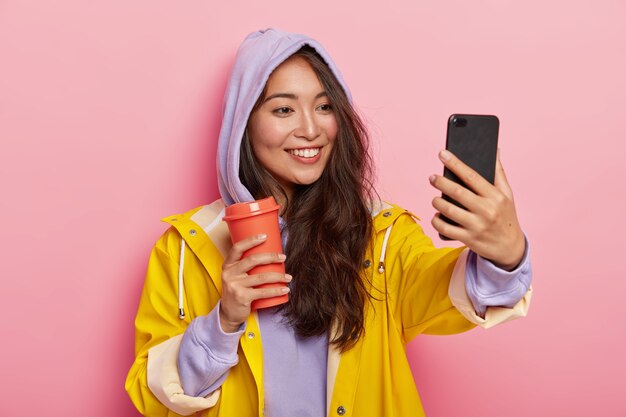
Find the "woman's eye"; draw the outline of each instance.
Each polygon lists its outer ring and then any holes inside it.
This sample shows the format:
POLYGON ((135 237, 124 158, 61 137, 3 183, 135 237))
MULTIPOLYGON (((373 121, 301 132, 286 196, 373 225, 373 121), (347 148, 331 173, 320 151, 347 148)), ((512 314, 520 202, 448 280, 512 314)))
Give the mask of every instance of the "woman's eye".
POLYGON ((273 112, 279 115, 286 115, 292 112, 292 110, 288 107, 280 107, 276 109, 273 112))
POLYGON ((333 108, 332 107, 330 104, 323 104, 319 106, 318 105, 318 109, 323 112, 328 112, 332 111, 333 108))

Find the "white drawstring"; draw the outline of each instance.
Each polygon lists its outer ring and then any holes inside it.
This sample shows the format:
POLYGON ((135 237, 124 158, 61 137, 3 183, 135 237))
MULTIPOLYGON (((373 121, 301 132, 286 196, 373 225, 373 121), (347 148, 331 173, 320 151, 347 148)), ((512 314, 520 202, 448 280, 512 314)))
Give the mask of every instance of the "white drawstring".
POLYGON ((387 228, 384 238, 380 257, 379 261, 378 272, 382 274, 383 273, 385 272, 385 267, 384 263, 386 252, 388 241, 391 231, 393 224, 387 228))
POLYGON ((181 239, 180 261, 179 265, 178 284, 178 297, 179 317, 181 320, 185 318, 184 306, 183 305, 184 291, 183 276, 184 262, 185 240, 181 239))

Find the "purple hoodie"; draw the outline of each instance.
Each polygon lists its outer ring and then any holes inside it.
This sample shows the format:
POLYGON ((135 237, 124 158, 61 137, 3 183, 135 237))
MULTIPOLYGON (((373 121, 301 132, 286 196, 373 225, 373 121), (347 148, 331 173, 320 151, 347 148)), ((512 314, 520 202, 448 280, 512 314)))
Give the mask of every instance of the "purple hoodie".
MULTIPOLYGON (((239 156, 241 143, 250 113, 273 70, 304 45, 312 46, 329 66, 351 101, 351 94, 334 62, 319 43, 303 35, 287 33, 274 29, 267 29, 249 34, 239 48, 224 97, 223 119, 219 139, 217 158, 219 188, 222 198, 227 205, 254 200, 239 178, 239 156)), ((265 400, 265 416, 326 416, 326 386, 327 337, 300 339, 273 308, 259 311, 259 323, 263 336, 265 400)), ((224 333, 219 325, 219 305, 206 316, 196 318, 186 330, 180 348, 178 362, 179 372, 185 393, 192 396, 204 396, 221 386, 230 368, 238 362, 237 347, 245 329, 245 322, 236 333, 224 333)), ((527 247, 523 261, 515 271, 507 272, 499 269, 489 262, 472 253, 468 257, 466 272, 466 286, 468 294, 478 314, 483 316, 488 306, 513 306, 521 299, 530 286, 531 273, 527 247)))

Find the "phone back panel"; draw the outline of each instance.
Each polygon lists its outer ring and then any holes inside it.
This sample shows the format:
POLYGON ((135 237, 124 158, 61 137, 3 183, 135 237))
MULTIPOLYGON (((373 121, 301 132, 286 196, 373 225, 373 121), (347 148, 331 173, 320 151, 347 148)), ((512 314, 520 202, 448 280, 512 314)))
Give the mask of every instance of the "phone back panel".
MULTIPOLYGON (((452 114, 448 120, 446 148, 488 181, 494 183, 498 143, 499 120, 496 116, 488 115, 478 115, 452 114)), ((444 167, 444 177, 467 187, 464 182, 448 169, 444 167)), ((462 208, 462 205, 448 196, 443 194, 444 199, 462 208)), ((442 219, 454 225, 458 224, 442 215, 442 219)), ((448 240, 448 238, 440 234, 441 239, 448 240)))
MULTIPOLYGON (((486 115, 467 115, 455 114, 450 117, 448 124, 446 148, 471 167, 483 177, 493 184, 495 175, 495 165, 497 152, 499 121, 496 116, 486 115)), ((450 170, 444 169, 444 176, 454 181, 464 185, 464 183, 454 174, 450 170)))

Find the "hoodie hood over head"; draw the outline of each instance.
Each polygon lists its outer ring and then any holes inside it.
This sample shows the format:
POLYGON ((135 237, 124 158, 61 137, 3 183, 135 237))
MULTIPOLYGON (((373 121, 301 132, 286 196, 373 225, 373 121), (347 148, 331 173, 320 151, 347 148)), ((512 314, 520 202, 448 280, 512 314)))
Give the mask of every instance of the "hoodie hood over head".
POLYGON ((271 28, 254 32, 248 35, 239 48, 230 76, 224 98, 222 123, 219 137, 217 155, 217 170, 220 194, 226 205, 242 202, 252 201, 254 198, 240 180, 239 173, 240 150, 242 140, 250 114, 270 75, 278 66, 305 45, 312 47, 324 60, 343 88, 349 100, 352 101, 350 92, 346 85, 340 72, 328 54, 318 42, 304 35, 285 32, 271 28))

